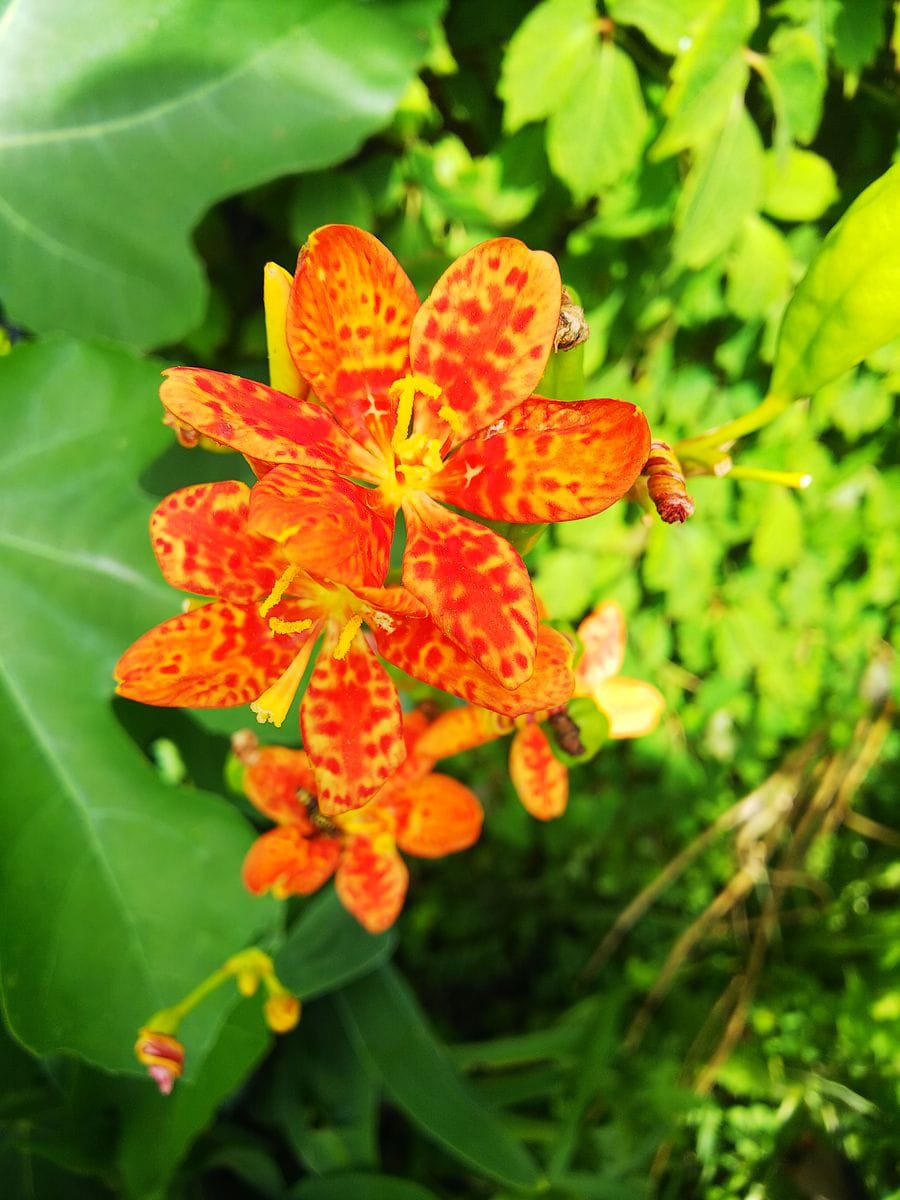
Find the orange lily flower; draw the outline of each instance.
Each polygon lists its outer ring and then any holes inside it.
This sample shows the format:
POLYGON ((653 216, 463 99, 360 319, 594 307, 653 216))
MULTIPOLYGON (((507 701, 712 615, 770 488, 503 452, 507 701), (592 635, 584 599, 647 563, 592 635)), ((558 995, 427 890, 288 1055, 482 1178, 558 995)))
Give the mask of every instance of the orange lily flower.
POLYGON ((405 763, 364 808, 325 819, 317 813, 315 779, 308 756, 302 751, 270 746, 252 751, 244 775, 244 790, 257 808, 279 824, 259 837, 247 853, 242 874, 247 888, 258 895, 271 888, 278 897, 315 892, 334 873, 337 894, 345 907, 369 932, 378 933, 390 927, 400 913, 408 888, 408 872, 398 850, 421 857, 439 857, 470 847, 480 835, 483 813, 479 801, 467 787, 449 777, 431 772, 434 760, 418 756, 415 741, 427 723, 419 712, 406 715, 404 730, 409 753, 405 763))
POLYGON ((505 539, 446 505, 489 519, 522 523, 568 521, 602 511, 628 492, 647 459, 650 441, 646 419, 635 405, 607 398, 564 403, 532 395, 551 352, 560 312, 561 282, 554 258, 507 237, 495 239, 470 250, 448 269, 423 305, 392 254, 372 236, 351 226, 333 225, 316 230, 301 251, 287 306, 284 340, 297 370, 319 401, 218 372, 184 368, 170 369, 160 391, 163 404, 177 422, 244 453, 262 474, 251 500, 251 526, 276 540, 289 539, 300 505, 297 486, 308 486, 309 470, 366 484, 377 490, 382 518, 391 523, 400 509, 407 525, 402 584, 424 604, 435 627, 505 688, 516 689, 532 676, 538 647, 538 615, 529 575, 519 555, 505 539))
MULTIPOLYGON (((480 707, 460 707, 443 713, 423 735, 418 744, 418 753, 442 759, 497 739, 515 730, 509 757, 510 777, 525 810, 540 821, 561 816, 568 804, 568 768, 554 753, 540 723, 553 714, 545 712, 521 715, 516 720, 480 707)), ((577 632, 584 651, 575 668, 575 697, 589 697, 608 720, 610 739, 635 738, 653 732, 664 709, 665 700, 652 684, 618 675, 624 658, 626 631, 624 613, 616 601, 604 601, 582 622, 577 632)))
POLYGON ((423 605, 405 589, 379 587, 388 563, 390 527, 369 504, 370 493, 335 476, 325 504, 316 474, 310 471, 310 488, 284 546, 252 530, 248 524, 250 490, 240 482, 202 484, 173 493, 156 508, 150 520, 153 549, 167 582, 180 590, 214 599, 156 626, 125 652, 114 670, 119 695, 162 706, 227 707, 250 702, 259 719, 282 723, 303 678, 318 637, 323 644, 300 707, 301 731, 315 771, 322 810, 332 813, 359 806, 373 796, 404 758, 400 703, 395 686, 360 630, 364 621, 386 639, 381 653, 390 657, 390 633, 423 620, 432 629, 433 649, 442 675, 423 662, 421 679, 446 689, 487 696, 504 711, 526 712, 538 694, 562 704, 574 685, 563 638, 544 638, 535 675, 520 692, 507 692, 471 663, 463 663, 455 678, 444 669, 445 655, 459 652, 425 618, 423 605), (292 537, 302 543, 309 570, 300 569, 286 554, 292 537))

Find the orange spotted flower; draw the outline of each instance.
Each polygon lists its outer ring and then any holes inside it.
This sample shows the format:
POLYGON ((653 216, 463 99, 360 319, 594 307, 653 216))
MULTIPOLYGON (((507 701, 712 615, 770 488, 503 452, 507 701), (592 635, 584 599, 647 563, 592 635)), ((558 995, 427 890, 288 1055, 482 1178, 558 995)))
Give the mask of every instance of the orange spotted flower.
POLYGON ((337 893, 344 906, 368 931, 378 934, 392 925, 400 913, 408 888, 408 871, 397 850, 420 857, 438 857, 470 847, 479 837, 484 813, 474 793, 452 778, 431 772, 434 761, 416 754, 416 739, 427 723, 418 711, 405 717, 405 733, 409 753, 402 767, 364 808, 323 819, 316 808, 316 780, 305 752, 272 746, 252 750, 245 757, 244 790, 257 808, 279 824, 259 837, 248 852, 243 867, 244 882, 254 894, 271 889, 279 896, 314 893, 334 873, 337 893))
POLYGON ((446 664, 459 653, 426 619, 422 604, 403 588, 378 587, 387 568, 390 526, 368 503, 372 494, 335 476, 328 505, 323 508, 315 485, 293 523, 291 537, 281 545, 248 527, 249 489, 240 482, 202 484, 175 492, 158 506, 150 519, 153 549, 167 582, 180 590, 214 600, 194 606, 143 635, 121 658, 115 671, 119 694, 150 704, 193 707, 226 707, 250 702, 259 719, 282 723, 304 676, 318 637, 323 643, 299 710, 303 739, 316 773, 318 794, 324 811, 335 812, 361 805, 380 788, 404 757, 400 703, 395 687, 361 630, 363 622, 387 639, 380 652, 390 658, 390 632, 421 621, 432 631, 435 671, 422 662, 420 679, 512 713, 528 711, 537 695, 562 704, 574 685, 564 638, 548 630, 542 636, 535 676, 515 692, 506 691, 470 661, 459 662, 455 677, 446 664), (304 570, 287 556, 294 537, 303 547, 304 570))
MULTIPOLYGON (((417 751, 441 759, 499 738, 514 730, 509 759, 510 778, 526 810, 537 819, 546 820, 560 816, 566 809, 568 797, 568 769, 553 751, 540 723, 554 714, 546 712, 522 715, 515 719, 482 708, 468 706, 450 710, 441 715, 421 737, 417 751)), ((666 703, 658 690, 652 684, 618 675, 624 658, 626 631, 624 613, 616 601, 604 601, 577 627, 583 653, 576 666, 575 696, 590 698, 607 719, 610 739, 636 738, 654 731, 666 703)))
POLYGON ((179 368, 168 371, 160 396, 175 422, 244 453, 263 476, 252 490, 251 525, 276 540, 291 539, 301 501, 297 492, 318 476, 323 505, 341 478, 376 491, 371 511, 391 524, 402 509, 407 530, 401 582, 425 606, 435 627, 500 684, 513 690, 531 677, 538 645, 538 615, 527 568, 508 541, 448 505, 483 518, 520 523, 565 521, 597 513, 624 496, 649 455, 649 432, 643 413, 632 404, 606 398, 565 403, 534 396, 556 335, 561 301, 560 273, 552 257, 507 237, 480 244, 449 267, 421 307, 411 283, 391 253, 372 236, 352 226, 332 225, 316 230, 301 252, 288 299, 284 340, 298 372, 315 396, 289 395, 248 380, 206 370, 179 368))

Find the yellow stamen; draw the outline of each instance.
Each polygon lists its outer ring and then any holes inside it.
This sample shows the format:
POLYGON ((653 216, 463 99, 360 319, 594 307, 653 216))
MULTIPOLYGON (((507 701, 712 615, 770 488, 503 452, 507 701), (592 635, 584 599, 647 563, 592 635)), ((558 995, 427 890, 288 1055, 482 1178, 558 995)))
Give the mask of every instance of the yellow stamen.
POLYGON ((307 645, 303 647, 280 677, 255 701, 250 706, 260 724, 269 721, 280 728, 289 710, 308 664, 314 642, 311 638, 307 645))
POLYGON ((287 621, 277 617, 270 617, 268 623, 273 632, 280 634, 284 634, 301 633, 308 629, 312 626, 312 620, 308 619, 304 619, 292 621, 287 621))
POLYGON ((397 417, 391 443, 393 450, 398 454, 408 437, 416 393, 436 400, 441 394, 441 388, 426 377, 412 374, 395 381, 391 385, 389 391, 391 398, 398 401, 397 417))
POLYGON ((267 616, 268 612, 280 601, 293 579, 298 569, 296 565, 289 565, 276 582, 272 590, 259 607, 259 612, 262 617, 267 616))
POLYGON ((446 404, 440 407, 438 414, 450 427, 453 432, 458 435, 462 433, 462 421, 460 415, 450 406, 446 404))
POLYGON ((332 653, 333 658, 340 661, 344 659, 349 651, 353 641, 361 626, 363 619, 361 614, 352 616, 343 629, 332 653))

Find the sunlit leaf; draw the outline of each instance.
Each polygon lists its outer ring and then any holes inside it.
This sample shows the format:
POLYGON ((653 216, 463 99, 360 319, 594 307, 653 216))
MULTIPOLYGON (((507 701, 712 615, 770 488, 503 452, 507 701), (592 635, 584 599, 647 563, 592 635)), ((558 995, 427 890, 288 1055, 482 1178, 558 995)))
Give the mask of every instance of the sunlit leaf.
POLYGON ((780 221, 807 221, 816 219, 839 198, 836 177, 830 162, 817 154, 793 147, 783 156, 769 150, 765 157, 765 191, 762 204, 763 211, 780 221))
POLYGON ((785 399, 809 394, 847 370, 882 345, 900 335, 900 164, 891 168, 860 195, 829 234, 794 295, 786 311, 779 338, 773 370, 772 391, 785 399))
POLYGON ((530 12, 509 42, 503 63, 498 93, 505 104, 504 123, 508 132, 514 132, 528 122, 549 116, 584 73, 590 61, 596 41, 596 10, 593 0, 545 0, 530 12))

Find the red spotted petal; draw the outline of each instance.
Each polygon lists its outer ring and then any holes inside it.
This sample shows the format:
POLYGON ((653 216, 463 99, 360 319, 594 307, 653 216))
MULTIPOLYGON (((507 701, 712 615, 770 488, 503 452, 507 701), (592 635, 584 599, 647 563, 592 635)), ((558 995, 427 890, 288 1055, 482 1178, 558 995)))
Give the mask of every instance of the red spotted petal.
POLYGON ((665 700, 659 691, 650 683, 619 676, 601 682, 590 692, 597 705, 609 719, 609 736, 614 739, 624 739, 644 736, 655 729, 665 708, 665 700))
POLYGON ((376 793, 405 757, 401 710, 395 686, 361 635, 357 634, 345 659, 333 658, 336 636, 333 632, 326 638, 300 709, 303 741, 314 767, 318 789, 319 807, 327 816, 360 807, 376 793))
POLYGON ((640 474, 649 453, 650 431, 642 411, 631 403, 610 399, 565 402, 535 398, 524 403, 461 446, 429 485, 430 494, 485 518, 524 523, 565 521, 599 513, 624 496, 640 474))
POLYGON ((480 708, 466 706, 452 709, 440 715, 421 736, 416 745, 416 753, 436 760, 449 757, 495 740, 511 732, 514 726, 511 718, 480 708))
POLYGON ((372 623, 388 627, 391 622, 378 620, 377 614, 384 614, 389 617, 410 618, 414 619, 426 616, 427 610, 422 602, 404 587, 370 587, 358 585, 352 585, 347 588, 359 599, 372 609, 373 614, 372 623))
POLYGON ((341 428, 324 406, 284 394, 257 382, 220 372, 190 368, 171 368, 165 372, 159 395, 166 410, 198 432, 264 463, 291 463, 334 470, 366 479, 379 465, 367 451, 341 428))
POLYGON ((512 782, 523 805, 532 816, 540 820, 548 820, 559 816, 565 811, 568 797, 568 770, 555 756, 543 732, 537 723, 532 722, 517 731, 511 746, 509 765, 512 782))
POLYGON ((560 634, 546 626, 540 626, 534 672, 531 678, 515 690, 506 689, 480 668, 454 643, 444 636, 430 619, 398 623, 392 632, 375 630, 377 649, 382 657, 413 677, 494 712, 513 717, 559 707, 570 699, 574 688, 574 678, 571 668, 572 649, 568 641, 560 634))
POLYGON ((303 634, 275 636, 255 606, 240 606, 219 600, 175 617, 146 633, 125 652, 114 669, 118 694, 152 705, 194 707, 227 707, 254 701, 288 666, 309 637, 303 634))
POLYGON ((312 767, 304 751, 274 746, 264 746, 259 749, 243 774, 243 787, 247 796, 257 809, 277 822, 295 824, 307 837, 315 832, 303 796, 315 796, 315 782, 312 767))
POLYGON ((281 465, 271 470, 253 488, 250 500, 250 528, 280 544, 287 558, 312 574, 348 584, 359 583, 380 586, 388 569, 394 521, 377 504, 378 494, 346 480, 337 474, 301 466, 281 465))
POLYGON ((589 694, 601 683, 618 673, 624 660, 626 633, 624 612, 616 601, 605 601, 598 605, 589 616, 582 621, 577 631, 584 651, 576 666, 576 683, 579 691, 589 694))
POLYGON ((371 933, 380 933, 392 926, 402 908, 408 885, 408 870, 393 846, 382 846, 379 839, 374 841, 362 836, 348 836, 344 842, 344 847, 336 877, 336 891, 345 908, 371 933))
POLYGON ((251 490, 243 483, 231 481, 197 485, 181 489, 166 497, 151 515, 150 530, 153 549, 163 574, 169 584, 180 590, 247 604, 268 594, 287 565, 286 560, 269 539, 252 533, 247 526, 248 504, 251 490))
POLYGON ((313 390, 347 431, 372 448, 390 443, 396 404, 388 395, 389 385, 409 372, 408 355, 410 329, 419 304, 415 289, 390 251, 367 232, 347 225, 330 225, 314 230, 300 253, 287 313, 287 340, 296 365, 312 386, 313 390))
POLYGON ((415 428, 444 440, 452 431, 438 410, 445 404, 455 411, 451 443, 460 443, 477 431, 489 425, 531 395, 543 373, 556 333, 561 303, 561 280, 556 262, 548 253, 531 251, 522 243, 512 238, 497 238, 475 247, 449 267, 415 317, 409 344, 413 373, 426 376, 442 388, 442 396, 436 399, 421 398, 416 409, 415 428))
POLYGON ((443 508, 421 492, 405 498, 403 508, 407 526, 407 540, 403 563, 403 584, 425 604, 434 623, 490 675, 507 688, 519 687, 532 674, 538 625, 536 604, 528 571, 519 555, 508 542, 479 524, 443 508))
POLYGON ((376 803, 389 805, 397 816, 396 842, 403 851, 421 857, 436 858, 468 848, 479 838, 483 821, 483 809, 474 793, 458 781, 440 774, 429 774, 424 779, 395 790, 391 788, 390 795, 383 801, 379 798, 376 803))
POLYGON ((318 834, 310 838, 296 825, 283 825, 269 831, 255 841, 246 855, 242 870, 243 882, 252 893, 259 894, 273 887, 281 897, 293 894, 306 895, 318 890, 334 872, 341 854, 340 839, 318 834))

